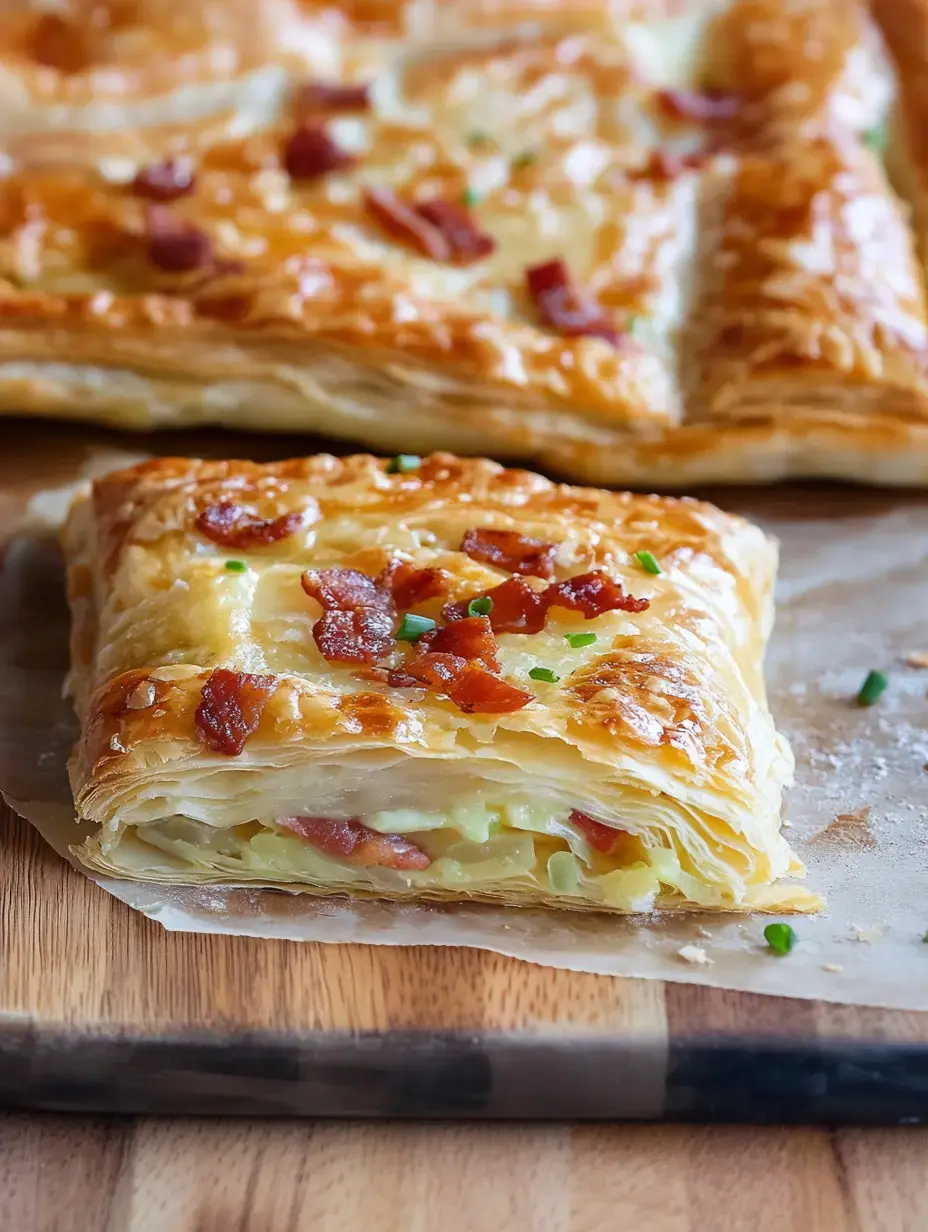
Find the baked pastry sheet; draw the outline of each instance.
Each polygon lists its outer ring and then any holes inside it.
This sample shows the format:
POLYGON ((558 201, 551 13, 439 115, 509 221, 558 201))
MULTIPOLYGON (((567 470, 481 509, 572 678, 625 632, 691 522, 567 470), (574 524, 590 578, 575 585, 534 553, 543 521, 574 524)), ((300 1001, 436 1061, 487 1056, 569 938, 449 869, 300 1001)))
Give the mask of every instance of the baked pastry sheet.
POLYGON ((870 8, 853 0, 666 0, 662 3, 297 3, 150 3, 67 5, 53 15, 15 4, 0 19, 9 104, 0 123, 7 172, 0 183, 0 401, 4 412, 90 419, 125 427, 209 424, 330 434, 385 451, 442 449, 528 461, 586 483, 662 487, 815 474, 902 485, 928 479, 928 391, 923 199, 925 70, 913 31, 928 21, 921 0, 884 0, 870 8))
POLYGON ((441 454, 422 460, 319 456, 271 464, 162 459, 106 475, 76 500, 64 532, 72 622, 71 689, 82 725, 70 772, 79 817, 95 828, 76 856, 96 872, 156 882, 276 885, 292 890, 412 901, 465 900, 625 912, 664 908, 810 910, 818 898, 784 876, 803 872, 780 833, 781 795, 793 769, 789 746, 776 732, 763 689, 762 660, 773 617, 774 543, 749 522, 696 500, 638 496, 558 485, 531 473, 441 454))

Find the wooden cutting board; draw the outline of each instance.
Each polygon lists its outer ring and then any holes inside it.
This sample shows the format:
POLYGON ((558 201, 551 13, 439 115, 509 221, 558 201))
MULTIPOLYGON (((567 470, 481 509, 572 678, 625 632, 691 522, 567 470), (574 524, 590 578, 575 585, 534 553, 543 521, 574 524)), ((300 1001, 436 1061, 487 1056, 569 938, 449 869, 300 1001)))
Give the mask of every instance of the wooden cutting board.
MULTIPOLYGON (((169 934, 72 871, 21 819, 0 817, 0 1100, 10 1106, 97 1111, 376 1116, 638 1118, 895 1123, 928 1120, 928 1014, 890 1012, 552 970, 472 949, 343 947, 218 936, 169 934)), ((41 447, 45 483, 67 479, 87 447, 83 433, 6 424, 19 450, 24 434, 31 434, 33 457, 41 447)), ((13 467, 0 494, 0 532, 30 480, 13 467)), ((202 442, 180 437, 176 451, 196 452, 202 442)), ((132 449, 134 441, 110 436, 112 448, 132 449)))
POLYGON ((7 1106, 117 1112, 235 1113, 249 1115, 634 1118, 808 1122, 912 1123, 928 1116, 928 1015, 864 1009, 550 970, 478 950, 327 946, 210 935, 171 934, 79 876, 21 820, 8 815, 0 823, 0 919, 4 955, 0 973, 0 1101, 7 1106))

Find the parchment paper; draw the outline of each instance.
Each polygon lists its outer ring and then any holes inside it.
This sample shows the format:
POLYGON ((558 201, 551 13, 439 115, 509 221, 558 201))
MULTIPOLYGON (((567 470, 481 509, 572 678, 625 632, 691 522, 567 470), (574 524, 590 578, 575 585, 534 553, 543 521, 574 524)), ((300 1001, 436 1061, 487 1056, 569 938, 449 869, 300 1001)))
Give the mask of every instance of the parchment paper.
MULTIPOLYGON (((710 492, 718 504, 752 517, 782 540, 777 626, 767 661, 772 706, 797 755, 797 784, 788 797, 789 838, 809 868, 808 885, 826 894, 828 907, 820 916, 792 918, 799 942, 789 957, 774 957, 763 943, 763 928, 772 919, 700 916, 628 919, 477 906, 418 907, 325 900, 264 890, 155 887, 92 876, 101 887, 171 930, 232 933, 313 941, 475 946, 537 963, 588 972, 692 982, 749 991, 928 1010, 928 1005, 928 777, 928 669, 908 664, 911 655, 928 652, 928 495, 788 487, 760 493, 710 492), (852 700, 870 668, 886 671, 891 687, 876 706, 862 710, 852 700)), ((132 461, 146 451, 267 457, 268 443, 246 438, 146 438, 131 455, 110 436, 47 429, 19 431, 1 462, 0 522, 14 530, 0 572, 0 785, 8 802, 69 860, 68 844, 79 841, 63 765, 77 727, 60 690, 67 661, 67 621, 59 553, 52 533, 77 478, 132 461)), ((305 442, 278 441, 270 446, 276 456, 308 451, 305 442)))

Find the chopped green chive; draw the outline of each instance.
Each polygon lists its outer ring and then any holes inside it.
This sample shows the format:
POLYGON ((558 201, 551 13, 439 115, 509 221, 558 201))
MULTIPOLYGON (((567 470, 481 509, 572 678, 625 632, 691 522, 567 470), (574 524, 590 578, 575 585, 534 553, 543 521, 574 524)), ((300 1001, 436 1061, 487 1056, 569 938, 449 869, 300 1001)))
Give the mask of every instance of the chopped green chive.
POLYGON ((413 472, 419 469, 421 462, 421 457, 417 455, 411 455, 399 454, 389 462, 386 469, 388 473, 399 473, 403 474, 413 472))
POLYGON ((863 133, 862 138, 864 144, 871 149, 877 152, 881 152, 885 149, 887 141, 887 134, 885 126, 877 125, 863 133))
POLYGON ((488 144, 491 139, 489 134, 482 130, 472 130, 467 136, 467 143, 471 145, 481 145, 488 144))
POLYGON ((488 615, 492 611, 493 605, 493 600, 488 596, 476 598, 470 601, 467 608, 468 616, 472 617, 488 615))
POLYGON ((424 634, 436 628, 436 621, 430 618, 410 613, 406 613, 403 617, 399 628, 395 636, 397 640, 411 642, 417 641, 424 634))
POLYGON ((924 943, 928 943, 928 931, 926 931, 924 935, 923 933, 922 939, 923 944, 924 943))
POLYGON ((888 686, 888 679, 884 674, 878 671, 870 671, 864 681, 857 696, 857 703, 861 706, 871 706, 879 699, 888 686))
POLYGON ((471 207, 479 203, 481 197, 477 190, 472 187, 466 187, 463 191, 461 197, 462 203, 466 206, 471 207))
POLYGON ((561 677, 550 669, 542 667, 536 667, 529 670, 528 675, 532 679, 549 683, 557 683, 561 677))
POLYGON ((565 634, 565 639, 572 648, 580 648, 594 643, 597 639, 597 634, 590 632, 579 632, 565 634))
POLYGON ((782 923, 771 923, 764 930, 764 936, 770 949, 779 956, 785 956, 794 948, 797 939, 795 931, 790 925, 782 923))
POLYGON ((537 161, 539 156, 537 152, 530 150, 526 150, 519 153, 513 157, 512 162, 513 166, 521 168, 531 165, 537 161))
POLYGON ((235 559, 225 560, 225 569, 231 572, 241 573, 247 571, 248 565, 243 561, 235 559))
POLYGON ((637 315, 632 314, 626 319, 625 326, 626 333, 634 334, 639 326, 641 318, 637 315))
POLYGON ((650 551, 644 550, 640 550, 633 553, 645 572, 654 575, 662 574, 662 570, 654 555, 650 551))

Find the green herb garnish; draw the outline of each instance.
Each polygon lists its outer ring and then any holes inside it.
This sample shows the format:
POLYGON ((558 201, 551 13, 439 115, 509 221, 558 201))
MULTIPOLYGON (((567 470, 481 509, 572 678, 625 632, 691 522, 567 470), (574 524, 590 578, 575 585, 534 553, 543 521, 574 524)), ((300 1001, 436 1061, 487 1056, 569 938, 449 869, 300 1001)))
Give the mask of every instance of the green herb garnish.
POLYGON ((861 706, 871 706, 879 699, 888 686, 888 679, 883 673, 874 670, 869 672, 860 689, 857 696, 857 704, 861 706))
POLYGON ((468 186, 463 191, 461 195, 461 200, 464 205, 468 207, 472 207, 479 203, 481 197, 477 190, 468 186))
POLYGON ((565 639, 572 648, 580 648, 594 643, 597 639, 597 634, 590 632, 565 633, 565 639))
POLYGON ((862 134, 863 143, 869 148, 877 152, 881 152, 885 149, 887 142, 887 132, 885 126, 881 125, 877 125, 862 134))
POLYGON ((473 599, 468 603, 467 610, 468 616, 472 617, 479 616, 486 616, 492 611, 493 605, 493 600, 488 596, 484 596, 473 599))
POLYGON ((419 469, 422 460, 420 456, 416 455, 399 454, 389 462, 386 469, 387 473, 398 473, 402 474, 414 472, 419 469))
POLYGON ((626 319, 625 326, 626 333, 634 334, 639 326, 641 318, 637 315, 632 314, 626 319))
POLYGON ((770 923, 764 930, 764 937, 770 949, 779 956, 785 956, 794 948, 797 939, 795 931, 790 925, 782 923, 770 923))
POLYGON ((482 130, 473 130, 467 136, 466 140, 469 145, 481 145, 488 144, 491 140, 490 134, 482 130))
POLYGON ((430 618, 410 613, 406 613, 403 617, 399 628, 395 636, 398 641, 416 642, 423 634, 436 628, 436 621, 430 618))
POLYGON ((512 165, 518 168, 530 166, 538 160, 538 153, 531 150, 525 150, 514 156, 512 160, 512 165))
POLYGON ((531 679, 541 681, 548 683, 556 683, 560 680, 560 676, 548 668, 540 667, 536 667, 529 670, 528 674, 531 679))
POLYGON ((662 574, 662 570, 654 555, 650 551, 644 550, 640 550, 633 553, 645 572, 654 575, 662 574))
POLYGON ((246 562, 235 559, 225 560, 225 569, 231 572, 241 573, 247 571, 248 566, 247 566, 246 562))

